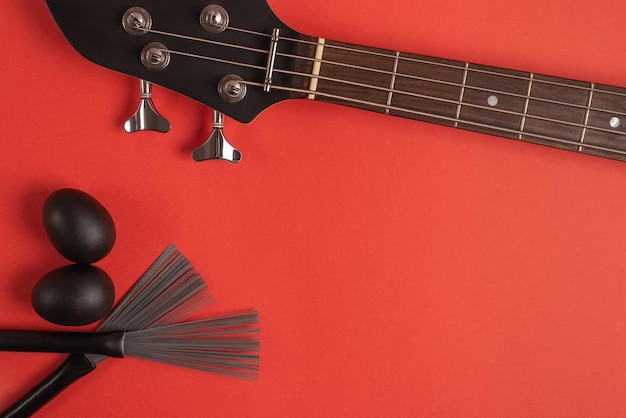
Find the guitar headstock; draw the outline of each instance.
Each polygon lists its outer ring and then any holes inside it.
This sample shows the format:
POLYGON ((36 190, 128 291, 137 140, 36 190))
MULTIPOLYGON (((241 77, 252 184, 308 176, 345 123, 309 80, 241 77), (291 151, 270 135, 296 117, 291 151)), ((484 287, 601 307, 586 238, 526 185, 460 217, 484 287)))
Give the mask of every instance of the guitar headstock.
POLYGON ((290 68, 287 56, 295 50, 297 42, 285 42, 281 44, 281 53, 277 55, 274 47, 277 32, 283 38, 294 39, 300 36, 279 20, 264 0, 45 0, 57 24, 72 46, 87 59, 104 67, 160 85, 196 100, 240 122, 250 122, 263 110, 275 103, 290 97, 288 91, 271 88, 271 84, 289 86, 291 77, 288 72, 272 71, 271 67, 290 68))

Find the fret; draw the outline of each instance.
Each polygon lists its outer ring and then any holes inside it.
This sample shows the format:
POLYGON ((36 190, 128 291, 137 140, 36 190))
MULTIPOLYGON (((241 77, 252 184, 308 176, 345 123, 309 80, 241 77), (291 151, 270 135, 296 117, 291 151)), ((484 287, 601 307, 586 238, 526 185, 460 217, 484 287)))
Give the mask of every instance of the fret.
MULTIPOLYGON (((585 144, 626 152, 626 89, 601 85, 596 85, 591 103, 587 126, 587 132, 585 138, 585 144)), ((612 158, 617 158, 613 152, 598 150, 583 146, 582 152, 594 155, 612 158)), ((625 156, 617 159, 626 160, 625 156)))
POLYGON ((390 113, 390 108, 392 101, 395 85, 399 60, 400 52, 396 52, 394 62, 393 68, 393 72, 390 83, 388 97, 386 105, 385 113, 388 114, 390 113))
POLYGON ((467 83, 467 78, 469 66, 469 63, 466 62, 464 68, 463 74, 462 83, 459 95, 459 102, 457 106, 457 109, 455 118, 457 119, 454 123, 454 127, 458 127, 458 121, 460 117, 460 114, 462 106, 461 105, 463 101, 466 83, 467 83))
POLYGON ((532 72, 529 76, 528 87, 525 100, 522 118, 520 125, 520 132, 517 137, 517 139, 522 139, 522 132, 524 131, 527 115, 531 95, 532 91, 533 83, 535 75, 532 72))
POLYGON ((457 109, 464 73, 465 63, 457 61, 438 59, 419 55, 402 53, 399 62, 392 104, 394 108, 389 113, 393 115, 450 126, 454 125, 457 118, 457 109), (405 109, 412 112, 404 112, 399 109, 405 109))
POLYGON ((383 113, 387 105, 390 81, 393 70, 395 57, 388 51, 372 48, 359 47, 358 50, 339 48, 333 48, 332 46, 351 48, 352 46, 348 44, 327 41, 323 54, 323 62, 321 66, 317 88, 317 92, 329 95, 338 95, 354 101, 345 101, 335 98, 325 98, 324 101, 342 104, 383 113), (367 102, 372 104, 365 104, 361 102, 367 102), (349 83, 341 82, 345 80, 349 83))
POLYGON ((510 131, 518 131, 522 121, 528 88, 529 73, 520 72, 470 64, 469 69, 474 71, 469 71, 462 103, 458 127, 484 133, 512 138, 517 138, 517 134, 510 131), (472 122, 490 126, 494 128, 477 127, 463 122, 472 122))
POLYGON ((592 103, 595 85, 591 83, 587 104, 585 112, 584 120, 583 124, 585 125, 582 129, 580 140, 581 145, 578 148, 578 152, 582 152, 583 149, 582 144, 584 144, 586 132, 587 132, 587 126, 591 109, 591 105, 592 103))
POLYGON ((583 128, 586 111, 589 100, 590 84, 581 82, 540 75, 535 75, 535 81, 526 114, 526 119, 521 140, 528 142, 556 147, 573 151, 577 151, 583 132, 583 128), (568 142, 567 143, 542 139, 532 135, 557 138, 568 142))

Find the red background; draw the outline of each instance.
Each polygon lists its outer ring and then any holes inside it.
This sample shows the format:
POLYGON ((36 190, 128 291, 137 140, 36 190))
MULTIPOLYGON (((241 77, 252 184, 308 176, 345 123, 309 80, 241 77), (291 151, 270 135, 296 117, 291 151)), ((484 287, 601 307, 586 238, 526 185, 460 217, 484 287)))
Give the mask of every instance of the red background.
MULTIPOLYGON (((626 309, 625 296, 626 167, 624 163, 308 101, 291 101, 273 107, 248 126, 227 120, 226 134, 245 156, 238 166, 222 162, 194 163, 189 154, 209 135, 211 110, 176 94, 155 86, 155 104, 174 124, 170 134, 124 133, 120 125, 137 106, 138 81, 91 64, 74 51, 59 32, 42 1, 0 1, 1 82, 0 229, 4 243, 0 252, 0 328, 52 328, 30 308, 30 290, 41 274, 66 263, 47 242, 41 222, 41 208, 46 195, 61 187, 76 187, 93 195, 108 208, 117 223, 118 239, 112 253, 98 264, 113 276, 120 297, 168 243, 175 243, 200 271, 218 300, 202 316, 258 307, 262 320, 262 356, 258 382, 251 383, 134 359, 107 361, 48 405, 39 416, 264 417, 384 417, 556 417, 626 417, 626 309)), ((622 51, 626 5, 620 0, 476 0, 471 2, 430 0, 317 0, 313 1, 271 0, 272 8, 287 24, 302 32, 339 40, 614 85, 625 86, 626 56, 622 51)), ((53 354, 1 353, 0 408, 4 409, 64 358, 53 354)))

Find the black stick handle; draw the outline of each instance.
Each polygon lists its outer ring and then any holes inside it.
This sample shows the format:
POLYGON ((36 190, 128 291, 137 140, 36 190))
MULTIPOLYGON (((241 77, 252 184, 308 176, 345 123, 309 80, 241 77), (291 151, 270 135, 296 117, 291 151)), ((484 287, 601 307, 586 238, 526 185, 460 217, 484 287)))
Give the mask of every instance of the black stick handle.
POLYGON ((94 370, 96 366, 85 354, 71 354, 60 367, 56 370, 37 386, 1 414, 0 418, 21 418, 30 416, 41 408, 72 383, 94 370))
POLYGON ((100 354, 115 357, 123 357, 124 351, 124 332, 120 331, 101 333, 61 332, 43 331, 0 330, 0 351, 16 351, 70 353, 83 353, 100 354))

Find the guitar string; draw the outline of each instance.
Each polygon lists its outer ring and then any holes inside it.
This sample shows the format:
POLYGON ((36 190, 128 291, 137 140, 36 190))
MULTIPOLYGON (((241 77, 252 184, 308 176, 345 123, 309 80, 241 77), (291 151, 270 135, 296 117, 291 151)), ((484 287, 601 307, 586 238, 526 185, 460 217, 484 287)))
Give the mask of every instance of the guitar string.
MULTIPOLYGON (((430 118, 434 120, 460 123, 464 125, 488 129, 499 132, 520 135, 524 138, 535 138, 553 142, 574 147, 580 152, 587 150, 594 150, 608 152, 620 155, 626 155, 626 150, 613 149, 589 143, 583 144, 576 140, 571 140, 544 135, 518 129, 513 129, 495 126, 469 120, 465 120, 401 107, 384 105, 377 103, 333 94, 310 90, 274 85, 272 85, 272 89, 289 92, 300 93, 304 95, 313 94, 331 99, 339 100, 381 109, 388 109, 403 113, 430 118)), ((216 59, 198 55, 168 50, 168 52, 206 60, 216 61, 216 59)), ((246 85, 258 87, 264 87, 263 83, 248 81, 241 81, 246 85)), ((264 67, 245 64, 248 67, 264 71, 264 67)), ((590 131, 600 131, 600 128, 587 127, 590 131)), ((223 60, 218 61, 229 64, 238 64, 223 60)), ((531 115, 526 115, 527 118, 531 118, 531 115)), ((606 130, 611 133, 616 132, 606 130)))
MULTIPOLYGON (((362 100, 326 93, 303 89, 299 89, 291 87, 273 86, 277 90, 307 94, 314 94, 337 100, 350 102, 361 105, 388 109, 403 113, 407 113, 442 121, 453 122, 461 122, 460 127, 467 125, 491 130, 509 134, 522 135, 522 141, 526 138, 535 138, 553 142, 574 147, 576 151, 581 152, 588 149, 621 155, 626 155, 626 150, 619 150, 588 143, 582 144, 579 142, 520 130, 494 126, 477 122, 439 115, 392 106, 388 106, 362 100)), ((259 87, 263 87, 264 83, 244 81, 243 84, 259 87)))
MULTIPOLYGON (((278 56, 328 64, 335 65, 347 68, 372 72, 386 75, 400 77, 412 80, 420 81, 424 81, 436 84, 456 87, 460 89, 464 88, 517 98, 534 100, 534 101, 571 107, 585 110, 588 109, 622 116, 626 116, 626 112, 615 112, 600 108, 572 103, 568 103, 556 100, 539 97, 531 97, 527 95, 503 91, 504 90, 490 89, 469 85, 463 82, 459 83, 412 75, 403 74, 398 72, 382 70, 344 63, 335 62, 322 59, 318 59, 283 53, 277 53, 278 56)), ((525 80, 529 82, 538 83, 542 83, 541 79, 534 78, 538 74, 529 73, 529 77, 525 80)), ((465 70, 465 63, 463 67, 454 67, 454 69, 459 70, 462 75, 465 70)), ((595 88, 594 93, 608 93, 608 92, 596 89, 595 88)), ((468 67, 467 72, 479 72, 468 67)), ((561 86, 574 88, 576 86, 561 84, 561 86)), ((435 63, 428 63, 431 65, 438 65, 435 63)), ((543 83, 544 84, 554 84, 552 83, 543 83)), ((490 73, 495 75, 497 73, 490 73)))
MULTIPOLYGON (((327 77, 319 75, 315 76, 305 73, 300 73, 292 71, 275 68, 274 72, 279 72, 285 74, 310 78, 314 77, 323 80, 376 90, 434 101, 444 103, 474 108, 502 114, 505 114, 552 123, 569 126, 582 129, 586 128, 607 133, 623 135, 623 133, 617 130, 599 127, 590 127, 584 124, 561 120, 503 109, 495 108, 483 105, 442 98, 399 90, 387 88, 361 83, 327 77)), ((184 56, 232 65, 255 69, 260 71, 264 71, 265 67, 256 65, 232 61, 206 56, 168 49, 167 52, 172 54, 184 56)), ((387 106, 371 102, 369 104, 384 108, 387 106)), ((308 94, 315 94, 315 91, 310 90, 308 94)), ((471 90, 472 87, 465 86, 471 90)), ((459 118, 459 122, 463 121, 459 118)), ((579 142, 572 142, 577 144, 579 142)))
MULTIPOLYGON (((336 65, 344 67, 380 73, 392 76, 399 76, 405 78, 453 86, 461 88, 466 87, 471 89, 513 97, 523 98, 527 98, 528 96, 497 90, 488 89, 439 80, 405 74, 402 74, 344 63, 342 63, 283 53, 276 53, 280 56, 326 64, 336 65)), ((147 32, 189 40, 202 42, 220 46, 229 47, 266 54, 270 51, 217 41, 160 31, 148 28, 147 32)), ((532 100, 571 107, 587 110, 587 109, 601 112, 612 113, 613 115, 626 116, 625 112, 616 112, 604 109, 593 107, 562 102, 554 100, 536 97, 532 100)), ((229 29, 262 36, 267 35, 243 29, 229 28, 229 29)), ((596 89, 593 92, 611 94, 613 93, 596 89)), ((279 39, 297 42, 299 41, 289 38, 279 38, 279 39)), ((333 79, 332 81, 348 83, 346 80, 333 79)), ((572 88, 577 87, 560 83, 560 85, 572 88)), ((297 75, 308 77, 313 77, 308 74, 299 74, 297 75)), ((471 68, 467 71, 476 72, 482 72, 471 68)), ((493 72, 486 72, 496 75, 503 75, 493 72)), ((376 86, 364 86, 376 89, 376 86)), ((554 84, 556 83, 544 82, 544 84, 554 84)), ((538 83, 544 80, 535 79, 538 83)), ((435 63, 428 63, 431 65, 439 65, 435 63)), ((307 43, 313 43, 310 41, 304 41, 307 43)), ((328 47, 334 47, 330 43, 328 47)), ((359 50, 347 48, 351 50, 357 51, 359 50)), ((524 79, 530 82, 530 78, 524 79)), ((458 67, 452 67, 458 69, 458 67)))
MULTIPOLYGON (((147 29, 146 32, 154 33, 189 40, 265 54, 270 51, 240 45, 194 37, 151 29, 147 29)), ((457 83, 406 74, 396 73, 394 75, 409 79, 429 82, 457 87, 468 87, 475 90, 527 99, 525 95, 486 88, 467 86, 457 83)), ((339 66, 384 74, 392 76, 393 72, 365 67, 344 63, 278 52, 278 56, 339 66)), ((560 86, 590 92, 626 97, 626 93, 613 92, 596 88, 589 88, 534 78, 532 83, 560 86)), ((532 99, 536 101, 583 109, 588 109, 626 117, 626 113, 612 110, 569 103, 538 97, 532 99)), ((324 43, 324 47, 344 50, 395 59, 397 56, 377 52, 363 51, 359 49, 324 43)), ((436 63, 429 61, 400 56, 399 60, 461 70, 465 70, 465 62, 461 67, 443 63, 436 63)), ((531 77, 525 77, 468 67, 468 72, 481 73, 517 79, 530 82, 531 77)), ((254 35, 271 38, 271 35, 228 26, 227 29, 254 35)), ((279 36, 279 40, 315 45, 323 45, 317 42, 302 40, 279 36)), ((312 77, 312 75, 303 73, 298 75, 306 77, 312 77)), ((345 80, 334 79, 338 82, 345 82, 345 80)))
MULTIPOLYGON (((377 48, 362 48, 364 49, 342 45, 338 45, 328 42, 337 42, 327 40, 322 44, 318 41, 314 41, 285 37, 279 39, 300 44, 307 44, 315 47, 322 46, 325 48, 330 48, 376 56, 392 59, 396 58, 396 51, 380 50, 386 52, 370 51, 377 48)), ((534 79, 533 82, 550 85, 573 88, 579 90, 599 92, 617 96, 626 97, 626 92, 617 92, 596 88, 573 85, 551 80, 534 79)), ((408 57, 400 55, 399 60, 407 62, 431 65, 459 70, 464 70, 466 62, 458 62, 458 64, 441 63, 413 57, 408 57)), ((467 70, 471 72, 481 73, 526 81, 530 81, 530 76, 517 75, 471 67, 467 70)), ((238 31, 267 38, 272 38, 269 34, 247 30, 229 26, 228 30, 238 31)), ((303 59, 313 61, 317 61, 313 58, 298 56, 290 56, 297 59, 303 59)), ((334 62, 328 62, 336 65, 347 66, 345 63, 334 62)), ((364 67, 360 67, 360 69, 373 71, 375 69, 364 67)), ((500 69, 500 70, 513 71, 515 70, 500 69)), ((387 74, 392 73, 380 70, 387 74)), ((586 82, 578 81, 583 83, 592 84, 586 82)), ((455 61, 453 60, 442 60, 445 61, 455 61)), ((266 54, 270 51, 264 51, 266 54)), ((569 80, 575 82, 578 80, 569 80)), ((519 73, 522 71, 515 71, 519 73)))
MULTIPOLYGON (((587 124, 578 123, 550 118, 525 112, 520 112, 498 108, 457 100, 448 99, 394 89, 343 80, 339 80, 329 77, 318 75, 316 76, 308 75, 309 78, 317 78, 323 80, 335 82, 339 82, 350 85, 367 88, 384 92, 402 95, 430 100, 442 103, 452 104, 456 106, 461 105, 461 106, 490 111, 498 113, 521 117, 575 127, 580 128, 590 128, 599 131, 615 134, 624 134, 618 130, 599 127, 591 127, 587 124)), ((300 76, 304 76, 300 73, 286 70, 275 70, 275 71, 291 75, 300 76)), ((467 89, 474 90, 472 86, 465 86, 467 91, 467 89)), ((315 91, 310 91, 309 94, 315 94, 315 91)), ((384 107, 387 105, 378 105, 384 107)), ((614 115, 619 113, 610 113, 614 115)), ((594 110, 592 107, 588 109, 594 110)), ((587 107, 582 108, 587 110, 587 107)), ((492 90, 485 90, 490 92, 492 90)))
POLYGON ((190 53, 168 49, 162 49, 161 52, 164 52, 177 55, 186 56, 192 58, 200 59, 215 62, 231 65, 265 71, 266 66, 261 66, 239 62, 207 56, 190 53))
MULTIPOLYGON (((435 101, 444 101, 465 106, 478 108, 495 112, 511 114, 517 116, 521 116, 582 128, 586 127, 593 130, 606 132, 621 135, 622 133, 618 131, 596 127, 588 127, 584 125, 570 122, 557 120, 500 109, 496 109, 488 107, 455 101, 451 101, 431 96, 419 95, 413 93, 382 88, 385 91, 428 99, 435 101)), ((265 70, 265 67, 204 56, 177 51, 165 50, 168 52, 181 55, 234 65, 247 67, 259 70, 265 70)), ((413 113, 441 120, 451 120, 472 125, 472 122, 449 118, 439 115, 402 108, 393 109, 407 113, 413 113)), ((206 42, 215 44, 218 42, 209 40, 197 38, 155 30, 150 30, 151 32, 190 40, 206 42)), ((234 45, 227 43, 219 42, 220 45, 229 47, 242 48, 251 51, 261 53, 269 53, 267 51, 241 46, 234 45)), ((555 141, 577 146, 581 144, 577 141, 567 140, 545 136, 543 139, 555 141)), ((285 70, 276 69, 277 72, 289 73, 293 75, 314 78, 312 74, 292 72, 285 70)), ((315 94, 330 97, 334 95, 323 95, 319 92, 296 89, 291 89, 291 91, 303 93, 315 94)), ((363 104, 379 108, 387 108, 387 106, 372 102, 362 101, 363 104)), ((381 89, 378 87, 365 84, 347 82, 353 84, 363 87, 381 89)), ((537 137, 536 135, 521 131, 510 130, 510 132, 529 135, 537 137)), ((350 97, 334 96, 335 98, 354 102, 350 97)), ((334 81, 345 84, 346 80, 333 79, 326 77, 329 81, 334 81)), ((482 127, 500 130, 504 129, 487 125, 483 125, 482 127)), ((611 150, 606 148, 598 147, 608 151, 619 152, 616 150, 611 150)), ((287 90, 291 88, 282 86, 281 90, 287 90)), ((586 148, 595 148, 591 145, 586 145, 586 148)), ((256 83, 248 82, 251 85, 257 85, 256 83)), ((317 78, 323 78, 319 76, 314 76, 317 78)), ((563 103, 563 105, 568 106, 568 104, 563 103)), ((277 86, 271 86, 277 89, 277 86)))
MULTIPOLYGON (((141 29, 147 33, 151 33, 183 39, 188 40, 199 42, 206 43, 214 45, 227 47, 254 52, 265 54, 269 54, 269 51, 256 48, 248 47, 241 45, 232 44, 230 43, 201 38, 194 37, 186 35, 168 32, 152 29, 141 29)), ((249 33, 256 34, 250 31, 245 31, 249 33)))

